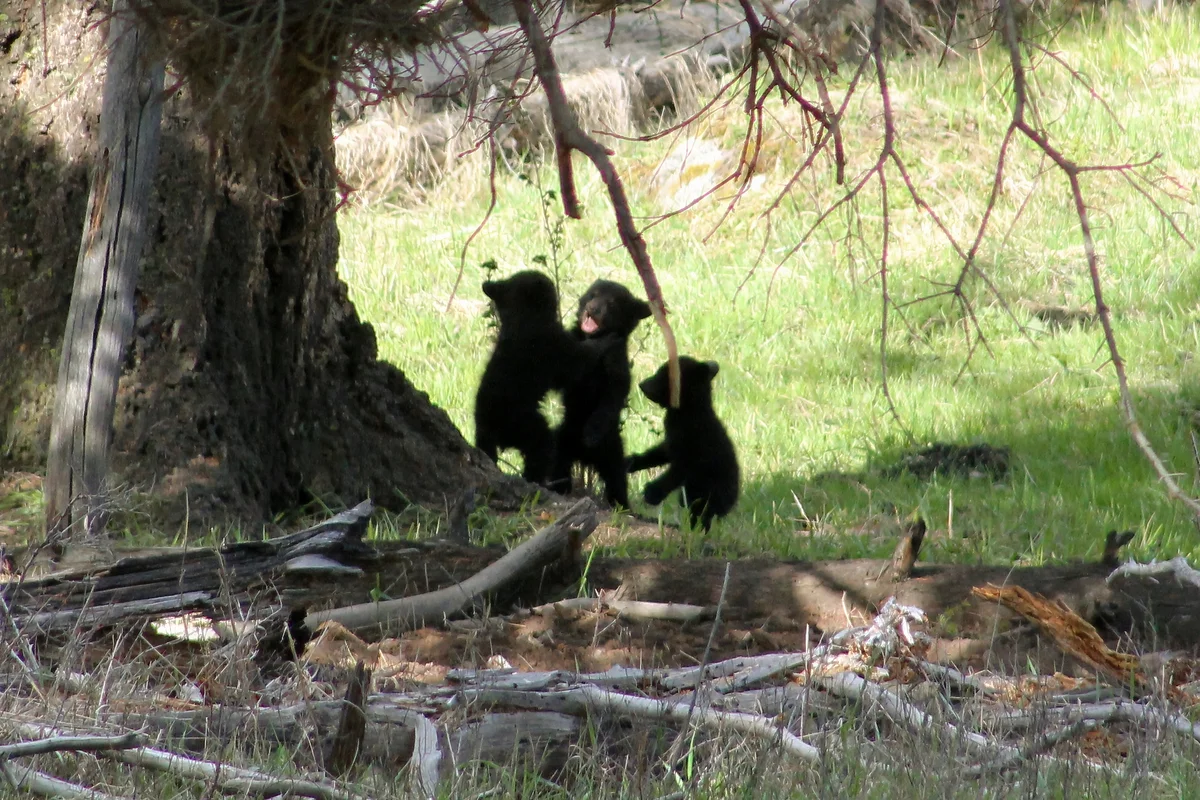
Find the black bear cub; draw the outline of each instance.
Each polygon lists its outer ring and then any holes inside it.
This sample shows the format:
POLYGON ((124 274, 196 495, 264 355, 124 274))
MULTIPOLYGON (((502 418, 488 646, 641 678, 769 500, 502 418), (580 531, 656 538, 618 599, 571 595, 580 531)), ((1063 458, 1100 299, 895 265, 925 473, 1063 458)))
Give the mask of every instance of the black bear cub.
POLYGON ((523 477, 532 482, 546 482, 553 459, 555 437, 539 409, 540 402, 551 389, 565 389, 577 379, 585 363, 581 345, 563 328, 558 315, 558 293, 549 277, 537 271, 523 271, 504 280, 483 282, 482 290, 493 301, 500 324, 494 350, 484 372, 477 392, 475 406, 476 446, 496 462, 499 450, 509 447, 519 449, 524 459, 523 477))
POLYGON ((666 409, 664 442, 629 459, 628 468, 630 473, 657 466, 669 465, 664 474, 646 484, 643 496, 648 505, 657 505, 679 487, 683 489, 692 527, 699 521, 705 531, 709 531, 714 517, 726 515, 735 505, 739 491, 739 469, 734 447, 712 404, 712 382, 719 370, 717 362, 701 362, 683 355, 679 358, 681 378, 680 404, 678 409, 669 408, 668 369, 666 363, 651 377, 641 382, 640 387, 648 399, 666 409))
POLYGON ((581 375, 563 394, 563 420, 557 432, 556 454, 549 485, 563 494, 571 490, 573 464, 578 463, 593 467, 604 483, 606 502, 629 508, 623 443, 621 437, 621 413, 626 404, 632 381, 628 351, 628 338, 640 321, 652 315, 649 303, 637 298, 623 285, 607 280, 596 280, 580 299, 576 325, 571 334, 585 349, 586 365, 581 375))

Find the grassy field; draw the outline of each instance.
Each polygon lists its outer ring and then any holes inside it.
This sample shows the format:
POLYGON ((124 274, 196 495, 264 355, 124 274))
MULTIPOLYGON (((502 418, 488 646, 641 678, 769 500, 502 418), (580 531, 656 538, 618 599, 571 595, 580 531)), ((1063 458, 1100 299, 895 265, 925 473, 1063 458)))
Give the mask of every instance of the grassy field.
MULTIPOLYGON (((917 302, 956 277, 960 264, 927 215, 917 210, 890 170, 889 288, 894 302, 887 345, 888 381, 902 424, 890 413, 881 388, 880 203, 873 183, 850 209, 836 211, 804 246, 788 256, 819 213, 841 195, 828 162, 820 162, 768 217, 765 212, 804 155, 797 108, 773 105, 764 144, 764 177, 721 225, 721 195, 645 231, 682 353, 721 362, 715 401, 739 450, 744 476, 741 504, 709 537, 718 551, 800 557, 882 555, 892 550, 893 515, 919 509, 931 525, 930 559, 1033 563, 1097 556, 1107 529, 1136 529, 1132 552, 1139 557, 1200 556, 1200 537, 1185 508, 1169 500, 1119 418, 1115 375, 1098 324, 1054 326, 1034 313, 1041 307, 1095 308, 1078 226, 1064 179, 1024 143, 1011 152, 1003 197, 979 260, 1000 296, 975 279, 967 285, 986 344, 971 336, 962 308, 944 297, 917 302), (919 444, 944 441, 1011 447, 1013 458, 1008 479, 883 477, 880 471, 910 447, 905 425, 919 444)), ((422 206, 358 209, 343 213, 341 270, 360 312, 376 326, 383 356, 397 364, 472 438, 472 398, 490 348, 481 263, 494 258, 503 274, 544 263, 560 277, 565 312, 594 277, 611 277, 637 288, 637 278, 619 243, 603 189, 590 165, 578 162, 585 220, 562 222, 552 166, 530 167, 523 176, 500 170, 497 210, 467 251, 460 283, 457 269, 464 245, 485 214, 488 194, 483 163, 469 159, 422 206)), ((1035 72, 1040 114, 1057 145, 1080 163, 1123 163, 1162 153, 1156 164, 1179 181, 1172 198, 1154 195, 1189 238, 1197 238, 1193 192, 1200 169, 1200 57, 1194 47, 1200 12, 1186 9, 1144 18, 1121 14, 1071 24, 1053 46, 1111 106, 1112 116, 1059 64, 1042 56, 1035 72)), ((1189 433, 1200 419, 1200 263, 1132 184, 1113 173, 1090 173, 1084 185, 1102 258, 1103 282, 1143 426, 1186 488, 1198 491, 1189 433)), ((927 201, 959 240, 969 244, 983 210, 1010 107, 1006 55, 994 44, 941 66, 924 57, 892 64, 890 75, 901 153, 927 201)), ((737 103, 682 136, 651 143, 611 142, 638 215, 658 215, 678 205, 679 179, 718 174, 697 159, 680 173, 658 167, 681 148, 737 150, 744 122, 737 103)), ((874 162, 882 136, 878 91, 866 86, 852 103, 846 125, 850 181, 874 162)), ((660 415, 635 389, 625 426, 627 448, 640 449, 657 439, 660 415)), ((658 330, 646 323, 633 341, 635 380, 649 375, 665 358, 658 330)), ((693 548, 697 537, 670 532, 653 549, 693 548)), ((669 500, 662 518, 676 522, 679 508, 669 500)))

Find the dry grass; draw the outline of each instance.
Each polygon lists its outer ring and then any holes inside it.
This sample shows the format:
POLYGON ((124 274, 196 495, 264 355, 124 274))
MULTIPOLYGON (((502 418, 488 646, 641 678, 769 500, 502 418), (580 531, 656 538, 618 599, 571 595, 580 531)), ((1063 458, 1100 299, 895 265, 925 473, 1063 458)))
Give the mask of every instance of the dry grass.
MULTIPOLYGON (((386 101, 360 122, 347 126, 336 139, 337 164, 343 180, 354 189, 353 200, 366 205, 388 202, 407 204, 421 201, 434 189, 441 191, 469 176, 487 176, 490 138, 495 142, 501 160, 510 167, 531 156, 538 158, 553 144, 547 101, 537 87, 527 85, 511 100, 493 96, 469 110, 422 111, 417 103, 397 100, 386 101)), ((614 136, 626 138, 656 132, 676 119, 695 113, 715 88, 715 78, 684 55, 657 61, 652 71, 601 67, 565 78, 565 88, 581 127, 603 139, 614 136), (666 104, 672 111, 656 110, 655 104, 666 104), (648 83, 654 95, 647 95, 648 83)))
MULTIPOLYGON (((806 703, 783 702, 778 720, 821 752, 817 764, 798 763, 770 744, 728 729, 692 727, 592 713, 576 738, 561 745, 548 772, 533 767, 542 754, 536 744, 485 763, 467 758, 446 766, 439 797, 661 797, 682 792, 691 797, 964 797, 1185 797, 1200 778, 1197 743, 1166 726, 1157 701, 1141 722, 1108 722, 1018 762, 1005 773, 973 778, 965 768, 987 757, 962 733, 995 716, 982 733, 990 739, 1028 748, 1063 725, 1064 697, 1096 690, 1095 681, 1058 675, 1006 677, 990 671, 967 676, 973 691, 951 700, 940 686, 904 667, 908 656, 858 666, 867 673, 892 673, 881 698, 888 703, 927 709, 924 724, 883 714, 875 701, 815 691, 806 703)), ((255 637, 186 642, 160 628, 134 626, 102 632, 82 631, 55 641, 40 639, 34 652, 28 638, 4 629, 0 676, 6 688, 0 710, 8 740, 18 723, 45 719, 59 729, 117 732, 138 728, 149 735, 151 746, 265 771, 278 778, 321 779, 320 762, 330 717, 317 706, 341 699, 351 670, 316 663, 288 664, 272 676, 261 674, 254 662, 255 637), (277 707, 301 710, 294 724, 279 737, 260 724, 277 707), (179 723, 190 714, 199 714, 201 735, 179 723), (235 724, 222 714, 242 708, 254 709, 235 724)), ((446 673, 440 668, 424 678, 409 672, 376 681, 374 691, 392 693, 392 719, 372 724, 397 729, 343 785, 386 800, 410 796, 403 717, 415 712, 437 720, 444 736, 483 717, 488 709, 464 699, 442 706, 451 695, 430 692, 446 673)), ((20 760, 39 770, 123 796, 203 797, 212 789, 207 783, 112 763, 94 755, 67 753, 20 760)), ((753 714, 780 704, 778 689, 743 696, 735 707, 753 714)), ((479 626, 480 636, 459 655, 461 664, 490 664, 485 626, 479 626)), ((797 684, 822 680, 803 671, 784 686, 802 692, 797 684)))

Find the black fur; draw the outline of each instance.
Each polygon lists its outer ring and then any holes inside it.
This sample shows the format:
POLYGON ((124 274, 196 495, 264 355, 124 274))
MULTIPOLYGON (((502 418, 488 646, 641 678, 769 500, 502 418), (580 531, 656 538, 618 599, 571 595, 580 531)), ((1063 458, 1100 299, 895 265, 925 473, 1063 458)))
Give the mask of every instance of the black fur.
POLYGON ((681 377, 680 407, 675 409, 669 407, 667 365, 663 365, 653 376, 641 382, 640 387, 647 398, 666 409, 664 442, 629 459, 628 468, 630 473, 667 464, 667 471, 646 485, 643 496, 648 505, 657 505, 678 488, 683 488, 692 527, 699 521, 707 533, 714 517, 726 515, 735 505, 739 491, 739 469, 735 449, 712 404, 712 382, 719 370, 717 362, 702 362, 683 356, 679 358, 681 377))
POLYGON ((597 280, 580 299, 576 323, 571 335, 581 342, 587 354, 586 372, 563 394, 564 416, 557 433, 555 463, 550 475, 550 487, 564 493, 570 491, 573 464, 578 463, 593 467, 604 483, 606 502, 629 508, 623 445, 620 432, 621 412, 626 405, 632 382, 628 350, 628 338, 640 321, 652 315, 649 303, 637 298, 623 285, 608 280, 597 280))
POLYGON ((499 321, 499 330, 494 350, 484 372, 476 395, 475 412, 476 446, 495 461, 500 450, 509 447, 519 449, 524 459, 523 477, 531 481, 545 483, 553 461, 554 437, 539 409, 540 402, 550 389, 565 389, 579 377, 585 364, 582 345, 563 329, 558 316, 558 299, 554 283, 544 274, 526 270, 504 280, 483 282, 483 291, 493 301, 499 321))

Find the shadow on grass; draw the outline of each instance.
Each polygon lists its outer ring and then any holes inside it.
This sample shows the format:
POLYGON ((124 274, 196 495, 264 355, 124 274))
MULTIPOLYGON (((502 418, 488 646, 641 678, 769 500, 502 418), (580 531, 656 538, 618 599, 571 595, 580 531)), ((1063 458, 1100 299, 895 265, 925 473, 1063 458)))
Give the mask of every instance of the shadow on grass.
MULTIPOLYGON (((717 602, 725 559, 734 560, 728 602, 733 609, 755 608, 820 628, 846 626, 845 609, 872 609, 891 593, 937 614, 962 604, 971 586, 1017 580, 1029 589, 1064 599, 1072 608, 1095 610, 1111 600, 1103 580, 1109 569, 1098 564, 1108 530, 1134 530, 1137 537, 1123 554, 1143 560, 1196 553, 1200 537, 1186 507, 1170 500, 1111 403, 1071 407, 1024 398, 1020 405, 1028 412, 992 428, 981 418, 977 435, 962 443, 982 442, 1011 449, 1010 470, 1003 480, 936 475, 926 481, 909 474, 885 477, 907 448, 897 444, 876 451, 856 473, 776 474, 745 481, 739 508, 706 537, 690 531, 664 528, 655 554, 666 559, 641 567, 636 579, 639 597, 709 604, 717 602), (915 576, 921 579, 898 585, 882 574, 872 578, 861 558, 890 558, 901 533, 901 520, 915 509, 930 525, 915 576), (693 572, 669 556, 712 555, 693 572)), ((1200 393, 1186 386, 1138 391, 1135 400, 1143 426, 1167 463, 1191 472, 1190 436, 1200 393)), ((1191 615, 1186 597, 1131 600, 1133 590, 1121 600, 1123 614, 1138 617, 1150 637, 1180 642, 1177 617, 1191 615), (1130 607, 1145 604, 1145 615, 1130 607)), ((669 524, 678 519, 678 507, 670 500, 662 516, 669 524)), ((1180 477, 1185 490, 1195 487, 1189 474, 1180 477)))
MULTIPOLYGON (((1139 557, 1165 558, 1194 552, 1199 543, 1195 524, 1185 506, 1170 500, 1148 461, 1133 441, 1116 408, 1114 391, 1104 403, 1088 406, 1020 400, 1021 414, 993 424, 981 416, 975 434, 954 440, 961 444, 983 443, 1012 450, 1008 476, 1001 480, 936 474, 926 481, 907 473, 891 477, 889 471, 910 449, 899 441, 882 446, 853 472, 778 473, 745 482, 739 511, 718 531, 725 544, 736 544, 746 516, 775 520, 761 542, 740 541, 741 549, 763 546, 791 558, 884 557, 895 547, 896 517, 918 511, 930 525, 925 552, 939 560, 973 563, 1042 563, 1099 556, 1108 529, 1133 529, 1139 534, 1129 550, 1139 557)), ((1137 391, 1134 402, 1144 429, 1185 490, 1195 489, 1191 432, 1200 413, 1200 385, 1137 391)))

